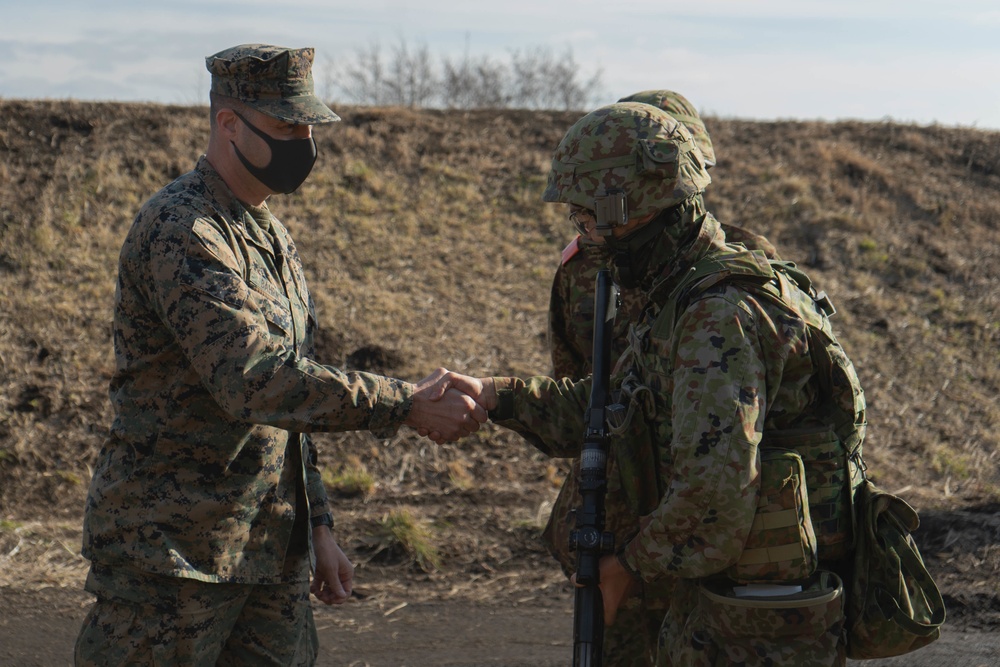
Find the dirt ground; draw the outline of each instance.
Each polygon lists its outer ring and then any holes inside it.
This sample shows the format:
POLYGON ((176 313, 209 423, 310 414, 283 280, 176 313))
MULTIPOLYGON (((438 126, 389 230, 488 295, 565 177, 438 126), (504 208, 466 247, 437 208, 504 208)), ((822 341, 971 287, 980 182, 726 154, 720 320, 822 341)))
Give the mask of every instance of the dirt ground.
MULTIPOLYGON (((572 637, 572 601, 567 590, 545 599, 522 604, 506 601, 501 604, 433 601, 408 603, 391 600, 353 600, 338 608, 315 606, 321 646, 317 667, 415 667, 504 665, 510 667, 571 665, 572 637)), ((59 667, 72 664, 72 648, 76 633, 90 603, 90 597, 78 590, 47 589, 31 593, 4 590, 0 599, 0 665, 7 667, 59 667)), ((850 663, 878 667, 993 667, 1000 663, 1000 635, 995 630, 965 629, 955 626, 947 628, 939 641, 917 652, 896 658, 850 663)))
MULTIPOLYGON (((509 667, 571 665, 573 593, 554 565, 526 532, 519 549, 464 568, 423 572, 404 559, 358 560, 355 596, 341 607, 327 607, 313 601, 322 646, 318 667, 408 667, 505 665, 509 667)), ((924 510, 916 537, 924 555, 943 592, 948 609, 948 621, 940 640, 917 652, 895 658, 854 663, 882 667, 993 667, 1000 664, 1000 602, 995 594, 995 562, 1000 541, 1000 506, 989 505, 952 511, 924 510)), ((70 586, 64 577, 60 588, 41 584, 0 587, 0 667, 59 667, 72 664, 73 641, 92 600, 79 583, 70 586)), ((469 513, 476 504, 468 498, 439 496, 432 511, 440 515, 469 513)), ((485 541, 489 540, 488 515, 481 526, 485 541)), ((81 560, 77 578, 86 570, 81 560)))

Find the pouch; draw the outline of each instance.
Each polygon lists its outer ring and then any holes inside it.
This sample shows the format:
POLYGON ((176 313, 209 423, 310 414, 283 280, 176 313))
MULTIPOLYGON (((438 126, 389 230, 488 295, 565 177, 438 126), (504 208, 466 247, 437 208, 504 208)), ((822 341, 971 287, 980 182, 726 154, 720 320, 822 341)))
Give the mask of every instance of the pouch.
POLYGON ((920 525, 916 511, 901 498, 883 491, 867 480, 858 489, 856 503, 859 513, 859 530, 847 610, 847 628, 848 656, 853 659, 881 658, 901 655, 920 648, 936 640, 947 615, 939 589, 928 571, 910 533, 920 525))
POLYGON ((817 543, 810 516, 805 471, 801 455, 794 451, 774 448, 761 449, 761 486, 754 522, 739 561, 724 573, 735 581, 746 582, 777 581, 782 582, 807 579, 815 572, 817 565, 817 543))
POLYGON ((734 582, 723 579, 703 582, 695 608, 685 626, 683 640, 669 650, 673 664, 701 667, 730 665, 744 667, 763 667, 776 664, 800 667, 829 667, 834 664, 843 664, 844 591, 840 578, 833 572, 820 571, 803 583, 801 592, 786 595, 751 597, 739 597, 734 592, 734 582))
POLYGON ((854 536, 854 512, 851 489, 856 485, 854 478, 858 473, 857 466, 848 459, 847 453, 836 434, 828 426, 766 432, 762 446, 794 450, 802 457, 805 473, 810 515, 816 537, 818 558, 822 562, 841 560, 850 554, 854 536))

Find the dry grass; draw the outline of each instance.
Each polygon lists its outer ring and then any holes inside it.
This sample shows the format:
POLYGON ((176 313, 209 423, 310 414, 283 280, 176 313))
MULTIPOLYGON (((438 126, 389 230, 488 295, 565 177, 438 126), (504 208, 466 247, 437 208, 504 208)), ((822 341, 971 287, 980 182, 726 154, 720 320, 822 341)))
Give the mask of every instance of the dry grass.
POLYGON ((0 587, 13 587, 30 590, 52 587, 81 587, 90 563, 80 555, 80 522, 52 521, 38 521, 20 522, 4 519, 0 524, 0 587))
POLYGON ((376 481, 359 457, 352 455, 341 465, 336 473, 332 472, 328 469, 323 470, 322 479, 329 493, 351 498, 356 497, 368 498, 375 489, 376 481))
MULTIPOLYGON (((924 508, 970 507, 1000 500, 1000 308, 1000 295, 1000 135, 984 131, 874 123, 757 123, 708 118, 720 159, 707 198, 717 217, 763 232, 827 291, 840 309, 834 323, 865 384, 870 410, 869 464, 876 479, 924 508)), ((560 207, 540 203, 548 157, 575 114, 536 112, 450 112, 347 108, 339 125, 318 129, 321 160, 301 192, 275 200, 271 207, 292 231, 305 265, 320 317, 319 359, 416 380, 440 365, 479 374, 537 374, 549 370, 544 337, 550 277, 571 232, 560 207)), ((90 470, 110 419, 105 391, 113 366, 110 325, 117 251, 138 205, 161 186, 193 165, 207 139, 206 108, 0 101, 0 454, 1 584, 79 580, 78 526, 90 470)), ((372 482, 354 480, 359 495, 338 500, 338 527, 349 554, 363 551, 361 539, 398 502, 433 524, 443 572, 474 578, 524 558, 548 562, 536 539, 546 505, 554 498, 561 470, 508 432, 490 427, 459 445, 434 446, 407 430, 382 443, 365 434, 320 434, 316 438, 333 487, 364 470, 372 482)))
POLYGON ((440 568, 442 562, 440 553, 434 542, 433 528, 426 522, 417 518, 408 510, 400 508, 386 513, 377 523, 372 535, 365 541, 372 552, 370 560, 379 559, 391 561, 406 559, 422 571, 427 572, 440 568))

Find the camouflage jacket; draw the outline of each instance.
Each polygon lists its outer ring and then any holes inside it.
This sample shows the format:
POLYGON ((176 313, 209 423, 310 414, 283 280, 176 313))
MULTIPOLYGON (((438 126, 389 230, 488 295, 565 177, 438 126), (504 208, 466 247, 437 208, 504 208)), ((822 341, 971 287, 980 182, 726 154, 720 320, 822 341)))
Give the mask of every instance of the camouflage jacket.
MULTIPOLYGON (((818 317, 811 297, 799 290, 789 303, 759 297, 735 283, 723 283, 703 293, 685 308, 670 331, 650 330, 685 270, 706 256, 734 251, 717 220, 706 215, 695 239, 667 264, 647 295, 647 305, 629 332, 633 342, 628 358, 614 370, 612 388, 629 389, 635 413, 624 432, 612 438, 608 477, 607 527, 614 532, 624 563, 648 583, 692 580, 721 572, 739 559, 754 519, 759 481, 759 445, 764 431, 797 427, 815 405, 818 391, 801 309, 809 309, 808 317, 818 317)), ((536 377, 527 379, 496 378, 501 402, 491 415, 495 421, 518 432, 550 456, 578 456, 591 381, 536 377)))
MULTIPOLYGON (((577 236, 563 251, 561 261, 553 280, 550 300, 548 337, 553 367, 553 377, 584 378, 591 374, 593 348, 594 290, 597 271, 606 267, 605 256, 596 245, 577 236)), ((543 541, 568 575, 574 570, 575 556, 569 550, 569 535, 573 528, 572 510, 579 502, 579 460, 574 460, 569 473, 558 495, 543 534, 543 541)), ((640 289, 621 291, 614 327, 611 351, 613 361, 618 359, 628 347, 628 333, 631 323, 639 321, 648 298, 640 289)), ((721 223, 728 244, 741 244, 748 248, 762 250, 768 258, 778 259, 777 250, 765 237, 737 225, 721 223)))
POLYGON ((281 580, 285 556, 312 539, 307 517, 330 511, 311 443, 305 432, 365 429, 392 432, 403 422, 412 402, 406 384, 368 373, 345 372, 312 361, 315 314, 297 252, 286 230, 264 207, 253 214, 237 200, 204 156, 195 167, 152 197, 140 210, 121 249, 113 325, 116 368, 109 390, 115 415, 108 439, 98 456, 86 507, 83 543, 83 556, 104 563, 126 562, 145 571, 208 581, 267 583, 281 580))

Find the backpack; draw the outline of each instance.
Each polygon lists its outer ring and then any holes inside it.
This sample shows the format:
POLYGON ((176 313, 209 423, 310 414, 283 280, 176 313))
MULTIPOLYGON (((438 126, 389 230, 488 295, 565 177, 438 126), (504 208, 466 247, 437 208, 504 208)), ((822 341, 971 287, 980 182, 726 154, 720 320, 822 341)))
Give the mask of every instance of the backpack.
MULTIPOLYGON (((806 486, 809 494, 807 511, 815 530, 819 562, 840 561, 850 554, 855 532, 856 517, 853 506, 854 493, 863 481, 862 447, 866 429, 866 405, 863 391, 853 365, 834 336, 829 319, 836 311, 826 294, 813 289, 810 279, 791 262, 769 259, 761 250, 750 250, 731 244, 732 251, 708 255, 690 268, 665 302, 652 325, 652 336, 670 337, 679 315, 695 300, 713 288, 732 283, 762 299, 783 305, 795 304, 807 322, 809 345, 823 398, 814 417, 826 427, 789 431, 765 432, 761 449, 776 448, 796 452, 803 459, 806 486), (809 299, 815 307, 801 302, 809 299)), ((772 537, 758 536, 761 543, 775 545, 772 537)), ((754 578, 740 575, 739 579, 754 578)))

